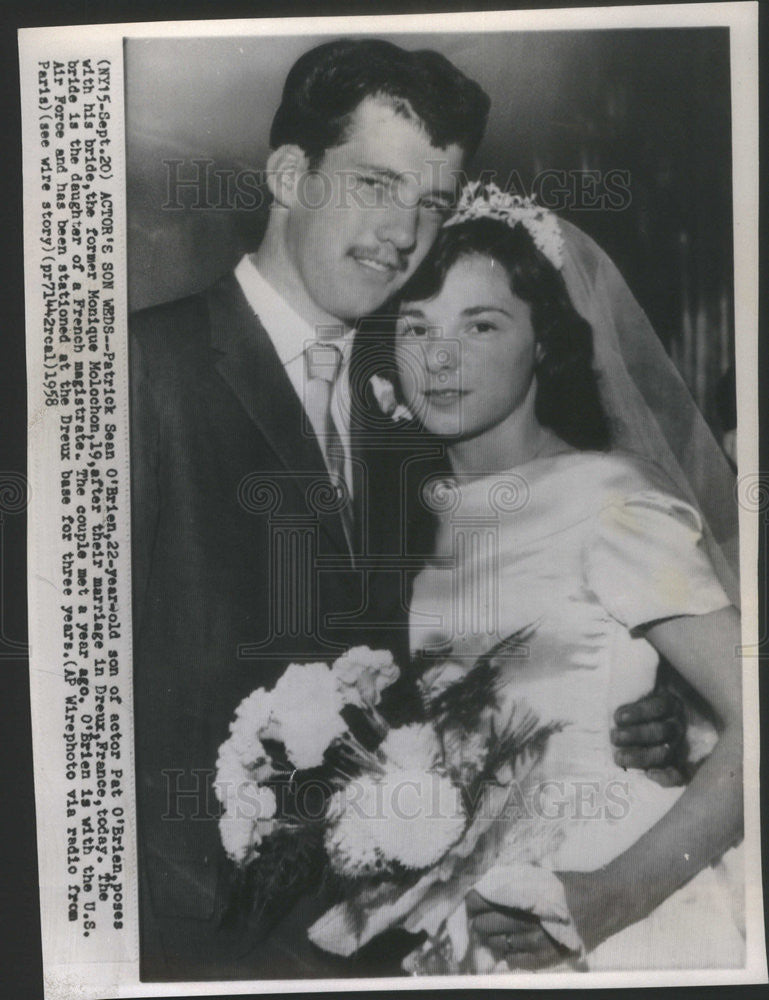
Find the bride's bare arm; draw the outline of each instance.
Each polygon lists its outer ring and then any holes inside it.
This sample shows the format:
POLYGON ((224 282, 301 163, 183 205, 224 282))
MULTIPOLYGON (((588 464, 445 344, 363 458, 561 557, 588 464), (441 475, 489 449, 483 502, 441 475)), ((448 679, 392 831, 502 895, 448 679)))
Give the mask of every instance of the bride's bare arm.
MULTIPOLYGON (((737 841, 742 834, 742 716, 739 615, 732 607, 704 615, 670 619, 647 629, 646 637, 709 702, 720 722, 719 742, 673 808, 636 843, 602 869, 590 872, 559 872, 574 921, 588 950, 636 921, 643 919, 672 893, 737 841)), ((513 966, 536 969, 562 961, 563 952, 530 916, 492 906, 472 891, 466 899, 474 930, 479 939, 513 966)))
POLYGON ((701 616, 679 617, 656 624, 646 631, 646 637, 711 705, 720 723, 719 741, 674 807, 632 846, 602 869, 590 873, 560 872, 574 921, 588 949, 629 925, 645 917, 665 899, 738 840, 742 832, 742 716, 739 614, 732 607, 701 616))

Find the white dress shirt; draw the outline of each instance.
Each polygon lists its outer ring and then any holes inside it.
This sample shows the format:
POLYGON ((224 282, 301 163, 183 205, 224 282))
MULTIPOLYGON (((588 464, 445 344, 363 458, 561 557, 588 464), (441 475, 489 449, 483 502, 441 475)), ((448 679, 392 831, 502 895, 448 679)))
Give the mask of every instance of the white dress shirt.
MULTIPOLYGON (((326 428, 305 407, 305 395, 306 367, 304 353, 306 347, 320 339, 315 329, 288 304, 260 273, 246 254, 240 261, 234 273, 251 308, 258 317, 266 332, 318 438, 323 440, 326 428)), ((343 337, 334 341, 343 356, 340 369, 335 381, 330 405, 331 413, 345 451, 345 480, 352 496, 353 485, 350 440, 349 358, 352 346, 353 331, 347 331, 343 337)))

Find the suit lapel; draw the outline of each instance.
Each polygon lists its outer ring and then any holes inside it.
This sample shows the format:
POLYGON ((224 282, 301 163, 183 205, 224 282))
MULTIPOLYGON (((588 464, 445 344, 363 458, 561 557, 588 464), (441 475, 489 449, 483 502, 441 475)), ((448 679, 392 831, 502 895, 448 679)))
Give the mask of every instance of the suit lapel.
POLYGON ((372 375, 392 375, 393 359, 391 338, 386 322, 376 317, 362 320, 354 339, 350 362, 351 408, 351 446, 354 463, 363 470, 368 488, 356 491, 354 501, 356 522, 367 535, 367 547, 370 552, 383 552, 391 548, 399 525, 402 502, 400 487, 401 455, 398 449, 398 439, 395 425, 380 409, 369 386, 372 375))
MULTIPOLYGON (((304 495, 313 476, 323 479, 331 486, 327 468, 318 443, 299 399, 266 331, 251 309, 234 275, 229 275, 216 284, 208 294, 211 346, 215 353, 214 366, 279 459, 285 479, 304 495)), ((341 519, 337 513, 319 514, 320 522, 338 552, 348 551, 341 519)))
MULTIPOLYGON (((371 375, 377 374, 393 381, 397 380, 392 323, 386 316, 373 316, 361 322, 354 341, 351 361, 350 382, 355 388, 351 395, 352 454, 366 471, 369 486, 366 513, 370 551, 394 554, 405 552, 427 555, 432 549, 434 528, 432 516, 420 499, 421 483, 431 475, 446 475, 449 471, 444 445, 440 440, 432 438, 414 425, 400 426, 382 412, 370 386, 371 375)), ((363 519, 363 512, 356 509, 356 518, 363 519)))
POLYGON ((209 311, 211 327, 211 345, 218 355, 214 363, 217 371, 229 386, 251 419, 259 428, 287 471, 315 472, 323 473, 326 467, 316 438, 309 427, 300 401, 280 361, 268 334, 249 306, 234 276, 229 276, 213 287, 209 299, 209 311))

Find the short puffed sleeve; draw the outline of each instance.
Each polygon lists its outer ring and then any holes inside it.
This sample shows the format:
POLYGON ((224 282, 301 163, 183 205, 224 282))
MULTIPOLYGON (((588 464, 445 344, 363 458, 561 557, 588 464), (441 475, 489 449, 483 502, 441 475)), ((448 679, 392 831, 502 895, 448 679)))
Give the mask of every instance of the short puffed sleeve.
POLYGON ((703 546, 702 522, 699 513, 688 503, 650 488, 605 503, 597 516, 594 531, 587 539, 584 550, 585 582, 611 616, 630 629, 673 616, 705 614, 728 606, 730 602, 717 577, 703 546))

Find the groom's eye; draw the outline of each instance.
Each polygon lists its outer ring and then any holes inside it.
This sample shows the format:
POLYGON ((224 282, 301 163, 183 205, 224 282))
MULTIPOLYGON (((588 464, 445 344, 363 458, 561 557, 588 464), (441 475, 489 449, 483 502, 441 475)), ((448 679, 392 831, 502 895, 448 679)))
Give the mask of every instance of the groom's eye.
POLYGON ((452 211, 452 205, 448 200, 434 197, 430 197, 421 199, 421 206, 427 211, 438 215, 443 218, 448 217, 452 211))
POLYGON ((363 200, 365 207, 380 207, 384 204, 389 185, 387 179, 374 175, 358 175, 357 179, 358 183, 358 190, 365 192, 363 200))

